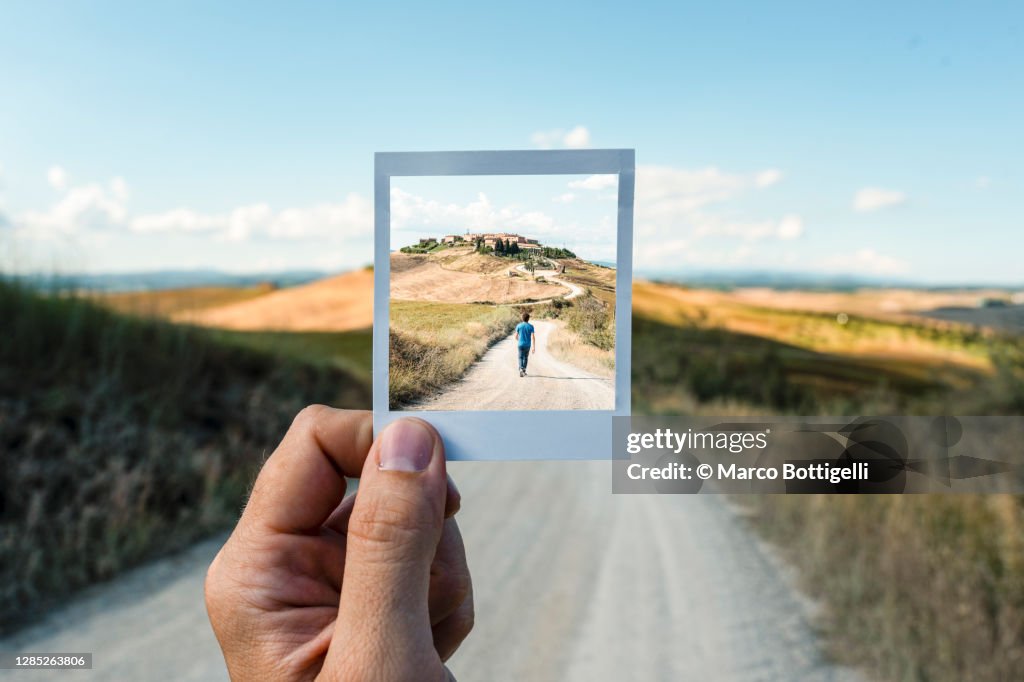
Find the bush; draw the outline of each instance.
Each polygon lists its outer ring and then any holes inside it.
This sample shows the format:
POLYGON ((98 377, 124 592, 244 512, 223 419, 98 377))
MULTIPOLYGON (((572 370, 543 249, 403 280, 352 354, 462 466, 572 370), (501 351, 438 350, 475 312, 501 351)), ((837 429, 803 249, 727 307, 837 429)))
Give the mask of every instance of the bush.
POLYGON ((570 309, 563 315, 568 328, 580 336, 583 341, 602 350, 610 350, 614 348, 615 340, 614 317, 610 310, 600 301, 588 294, 572 300, 570 309))

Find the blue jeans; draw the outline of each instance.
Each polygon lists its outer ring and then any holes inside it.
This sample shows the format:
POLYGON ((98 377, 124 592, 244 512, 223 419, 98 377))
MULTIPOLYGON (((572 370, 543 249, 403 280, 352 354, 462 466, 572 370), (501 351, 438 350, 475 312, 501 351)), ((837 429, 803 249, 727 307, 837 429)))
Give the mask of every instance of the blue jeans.
POLYGON ((518 346, 519 367, 520 371, 525 371, 527 366, 530 349, 530 346, 518 346))

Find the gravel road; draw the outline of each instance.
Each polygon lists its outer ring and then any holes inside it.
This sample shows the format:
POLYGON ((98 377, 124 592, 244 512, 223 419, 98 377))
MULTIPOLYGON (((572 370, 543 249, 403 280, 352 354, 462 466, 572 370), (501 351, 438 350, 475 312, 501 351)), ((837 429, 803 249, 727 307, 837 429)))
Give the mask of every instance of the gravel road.
MULTIPOLYGON (((550 298, 534 301, 531 305, 549 302, 558 298, 562 298, 565 300, 571 300, 585 294, 584 289, 572 282, 558 277, 558 271, 554 270, 538 270, 531 274, 523 265, 518 265, 516 270, 529 277, 544 277, 547 282, 561 285, 569 288, 569 293, 563 296, 550 298)), ((513 303, 504 305, 518 305, 513 303)))
POLYGON ((536 353, 531 354, 526 377, 519 378, 517 350, 514 335, 500 341, 490 348, 479 361, 472 366, 464 377, 439 395, 406 408, 410 410, 568 410, 573 409, 606 410, 614 409, 614 383, 612 379, 600 377, 554 358, 546 349, 546 343, 556 326, 551 321, 534 321, 538 347, 536 353))
MULTIPOLYGON (((796 593, 774 555, 753 537, 723 498, 714 496, 611 496, 610 470, 607 462, 478 463, 460 462, 449 466, 465 497, 460 517, 475 585, 477 627, 449 665, 460 680, 516 681, 531 680, 857 680, 859 675, 826 662, 808 620, 811 606, 796 593)), ((175 558, 159 561, 89 592, 63 611, 0 644, 0 651, 94 652, 94 671, 0 671, 0 679, 20 680, 226 680, 219 650, 206 620, 201 588, 205 570, 221 539, 200 544, 175 558)))

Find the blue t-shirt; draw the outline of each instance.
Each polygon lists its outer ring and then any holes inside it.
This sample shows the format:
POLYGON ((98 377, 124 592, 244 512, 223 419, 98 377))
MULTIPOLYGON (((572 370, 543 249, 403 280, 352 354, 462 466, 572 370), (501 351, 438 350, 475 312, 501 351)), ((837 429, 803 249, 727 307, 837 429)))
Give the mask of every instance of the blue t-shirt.
POLYGON ((534 326, 525 321, 518 324, 515 331, 518 333, 518 346, 521 348, 530 348, 532 336, 535 332, 534 326))

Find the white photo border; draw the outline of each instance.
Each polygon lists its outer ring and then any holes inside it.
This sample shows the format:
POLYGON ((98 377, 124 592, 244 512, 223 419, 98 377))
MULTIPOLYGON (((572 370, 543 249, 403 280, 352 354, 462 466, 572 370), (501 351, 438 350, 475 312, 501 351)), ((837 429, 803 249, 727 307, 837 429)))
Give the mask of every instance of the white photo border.
POLYGON ((635 149, 595 149, 585 150, 466 151, 432 152, 379 152, 375 154, 375 237, 373 355, 373 408, 375 433, 399 418, 411 416, 422 418, 432 424, 444 438, 448 461, 475 460, 612 459, 612 417, 629 416, 631 395, 632 267, 635 149), (392 176, 556 175, 613 174, 618 176, 616 291, 615 397, 614 410, 458 411, 417 411, 391 410, 389 400, 390 267, 390 198, 392 176))

